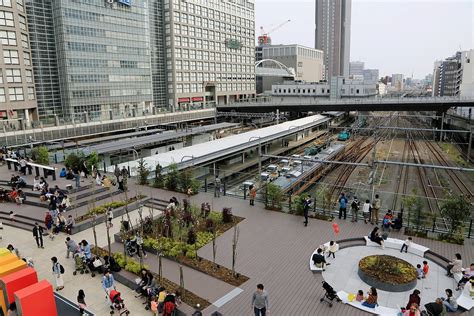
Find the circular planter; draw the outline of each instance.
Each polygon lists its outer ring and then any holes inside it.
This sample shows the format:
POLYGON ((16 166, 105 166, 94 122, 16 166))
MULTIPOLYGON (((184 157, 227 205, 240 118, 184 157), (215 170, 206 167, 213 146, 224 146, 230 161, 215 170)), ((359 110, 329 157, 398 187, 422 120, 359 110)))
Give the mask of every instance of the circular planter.
POLYGON ((416 269, 409 263, 401 259, 392 256, 382 255, 375 255, 362 258, 359 263, 358 275, 365 283, 378 289, 390 292, 403 292, 412 290, 417 285, 416 269))

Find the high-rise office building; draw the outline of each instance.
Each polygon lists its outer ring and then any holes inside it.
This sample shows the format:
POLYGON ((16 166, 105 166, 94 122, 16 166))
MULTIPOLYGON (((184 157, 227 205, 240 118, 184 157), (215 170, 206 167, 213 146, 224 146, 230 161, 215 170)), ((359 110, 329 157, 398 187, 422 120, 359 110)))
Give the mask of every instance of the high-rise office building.
POLYGON ((402 91, 404 87, 404 78, 403 74, 392 74, 391 83, 392 88, 393 88, 397 91, 402 91))
POLYGON ((0 49, 4 58, 0 62, 0 118, 5 119, 9 119, 12 127, 15 121, 15 127, 22 127, 18 123, 30 125, 31 121, 37 119, 37 107, 32 65, 27 19, 23 0, 0 0, 0 38, 1 42, 0 49))
POLYGON ((351 22, 351 0, 316 0, 315 41, 315 48, 323 51, 325 59, 325 68, 326 78, 329 79, 333 76, 349 76, 350 46, 351 22))
POLYGON ((352 61, 351 63, 350 61, 349 72, 349 76, 363 76, 364 74, 364 66, 365 66, 364 62, 358 61, 352 61))
POLYGON ((180 107, 190 105, 199 105, 205 102, 212 102, 223 104, 242 98, 255 95, 255 59, 254 0, 212 0, 190 1, 178 0, 176 1, 166 1, 164 6, 166 58, 167 66, 167 85, 169 104, 180 107))
POLYGON ((462 74, 463 70, 462 63, 462 52, 457 52, 455 55, 445 59, 446 60, 435 62, 434 66, 433 81, 433 87, 432 96, 456 96, 460 94, 460 88, 462 80, 462 74))
POLYGON ((151 111, 152 96, 151 61, 148 0, 125 1, 83 0, 76 1, 62 0, 29 0, 27 4, 28 14, 31 18, 30 25, 34 31, 34 68, 38 69, 38 87, 43 93, 39 111, 44 115, 55 113, 88 113, 90 117, 103 115, 123 113, 132 115, 136 111, 151 111), (59 82, 60 102, 57 102, 58 91, 57 78, 59 82), (57 66, 57 72, 50 67, 57 66), (54 102, 47 102, 50 96, 54 102), (55 50, 55 54, 48 55, 55 50))

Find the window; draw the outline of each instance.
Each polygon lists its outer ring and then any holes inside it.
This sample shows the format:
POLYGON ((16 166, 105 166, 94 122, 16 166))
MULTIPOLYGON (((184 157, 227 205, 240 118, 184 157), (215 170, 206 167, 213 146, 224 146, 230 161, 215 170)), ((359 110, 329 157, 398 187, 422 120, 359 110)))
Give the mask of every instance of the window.
POLYGON ((24 5, 23 0, 16 0, 17 4, 17 9, 22 12, 24 12, 24 5))
POLYGON ((20 83, 22 82, 21 78, 21 74, 20 69, 6 69, 6 75, 8 84, 9 83, 20 83))
POLYGON ((21 36, 22 46, 25 48, 29 48, 28 41, 28 37, 27 35, 22 33, 21 36))
POLYGON ((14 26, 13 13, 4 11, 0 11, 0 25, 3 26, 14 26))
POLYGON ((23 88, 15 87, 17 88, 9 88, 9 97, 10 101, 23 101, 24 99, 23 92, 23 88))
POLYGON ((28 100, 34 100, 35 98, 35 94, 34 87, 28 87, 28 100))
POLYGON ((5 64, 14 65, 18 65, 19 63, 18 55, 18 51, 14 50, 4 50, 3 52, 4 58, 4 62, 5 64))
POLYGON ((356 94, 359 94, 359 89, 356 89, 356 94))
POLYGON ((30 53, 26 52, 23 53, 24 59, 24 63, 26 66, 30 66, 31 64, 31 60, 30 53))
POLYGON ((4 88, 0 88, 0 103, 2 103, 6 102, 5 91, 5 89, 4 88))
POLYGON ((21 30, 25 31, 27 30, 26 25, 26 21, 25 17, 24 17, 20 15, 19 16, 19 25, 21 30))
POLYGON ((26 82, 29 83, 33 83, 33 78, 32 71, 30 70, 25 70, 26 78, 26 82))
POLYGON ((16 46, 17 44, 16 40, 16 36, 15 32, 9 31, 0 31, 0 40, 3 45, 7 45, 16 46))
POLYGON ((11 7, 11 0, 0 0, 0 6, 11 7))

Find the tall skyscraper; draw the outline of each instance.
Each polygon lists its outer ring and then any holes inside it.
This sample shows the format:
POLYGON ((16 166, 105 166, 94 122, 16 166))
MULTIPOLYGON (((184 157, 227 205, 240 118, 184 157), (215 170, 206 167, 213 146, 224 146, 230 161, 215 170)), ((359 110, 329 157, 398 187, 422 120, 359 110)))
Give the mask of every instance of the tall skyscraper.
POLYGON ((350 46, 351 20, 351 6, 352 0, 316 0, 315 41, 315 48, 324 51, 324 59, 326 78, 328 80, 333 76, 349 76, 350 46))
MULTIPOLYGON (((27 20, 24 4, 23 0, 2 0, 0 4, 0 51, 3 57, 0 61, 0 118, 5 119, 9 119, 11 124, 21 121, 27 125, 33 120, 37 120, 37 106, 36 97, 33 79, 33 71, 31 63, 31 54, 27 20)), ((16 128, 20 127, 19 124, 14 124, 16 128)))

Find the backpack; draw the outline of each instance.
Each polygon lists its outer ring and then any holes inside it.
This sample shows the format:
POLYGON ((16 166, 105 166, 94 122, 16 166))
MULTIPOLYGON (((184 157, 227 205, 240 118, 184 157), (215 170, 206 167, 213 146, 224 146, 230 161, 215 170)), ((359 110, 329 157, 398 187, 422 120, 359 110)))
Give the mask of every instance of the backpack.
POLYGON ((174 303, 169 301, 164 304, 163 312, 163 316, 171 316, 175 309, 175 305, 174 303))
POLYGON ((62 274, 66 273, 65 272, 65 271, 64 267, 60 264, 59 265, 61 275, 62 274))

